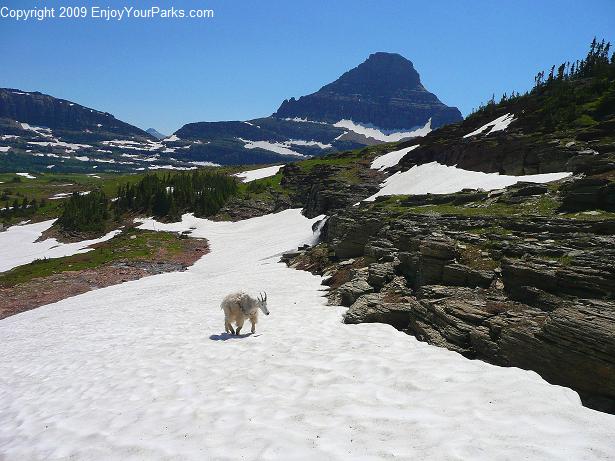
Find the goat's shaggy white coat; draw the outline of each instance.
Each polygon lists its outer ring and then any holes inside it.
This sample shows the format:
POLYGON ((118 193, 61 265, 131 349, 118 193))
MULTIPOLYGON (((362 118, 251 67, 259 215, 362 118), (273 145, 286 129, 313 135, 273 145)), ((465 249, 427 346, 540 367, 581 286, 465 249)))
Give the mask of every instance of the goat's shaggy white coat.
POLYGON ((251 332, 255 333, 255 326, 258 320, 258 312, 260 308, 266 315, 269 315, 266 296, 255 299, 243 291, 229 294, 225 297, 221 304, 221 308, 224 312, 225 316, 225 332, 238 335, 246 319, 249 319, 252 325, 251 332), (232 326, 233 321, 237 328, 234 330, 232 326))

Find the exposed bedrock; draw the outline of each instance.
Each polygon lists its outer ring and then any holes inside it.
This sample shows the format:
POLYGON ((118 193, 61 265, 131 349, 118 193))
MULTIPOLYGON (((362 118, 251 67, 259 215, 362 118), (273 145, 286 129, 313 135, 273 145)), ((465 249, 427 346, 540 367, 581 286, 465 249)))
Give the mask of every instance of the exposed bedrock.
MULTIPOLYGON (((480 359, 502 366, 514 366, 536 371, 548 381, 576 389, 586 405, 604 411, 615 412, 615 220, 577 220, 554 217, 421 215, 408 213, 392 218, 390 213, 357 207, 351 207, 331 215, 323 231, 319 254, 329 254, 327 274, 332 278, 346 277, 346 282, 330 290, 330 298, 349 307, 344 319, 348 323, 380 322, 389 324, 432 344, 458 352, 469 358, 480 359)), ((301 257, 309 259, 309 249, 301 257)))

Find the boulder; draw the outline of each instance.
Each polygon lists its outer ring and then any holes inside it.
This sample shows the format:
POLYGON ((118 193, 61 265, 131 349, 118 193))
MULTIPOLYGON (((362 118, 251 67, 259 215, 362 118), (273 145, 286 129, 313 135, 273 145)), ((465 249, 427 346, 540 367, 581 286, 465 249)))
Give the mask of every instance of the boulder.
POLYGON ((367 281, 369 284, 378 290, 380 289, 394 278, 395 274, 394 266, 393 262, 389 262, 385 263, 376 263, 369 265, 369 273, 367 281))
POLYGON ((361 297, 354 303, 350 307, 344 317, 344 322, 349 324, 370 323, 383 323, 391 325, 398 329, 403 329, 407 327, 411 317, 410 313, 418 304, 416 301, 408 300, 402 303, 392 303, 384 301, 384 296, 381 294, 368 294, 361 297))
POLYGON ((352 305, 359 297, 365 294, 374 292, 374 288, 368 284, 366 280, 358 278, 352 280, 341 285, 338 289, 339 294, 341 298, 342 305, 347 307, 352 305))

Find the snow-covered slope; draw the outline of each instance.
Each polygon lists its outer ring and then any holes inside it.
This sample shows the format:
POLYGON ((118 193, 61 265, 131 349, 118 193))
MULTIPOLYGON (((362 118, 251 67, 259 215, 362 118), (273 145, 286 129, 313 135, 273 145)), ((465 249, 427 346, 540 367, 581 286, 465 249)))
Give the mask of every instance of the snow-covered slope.
POLYGON ((17 226, 12 226, 5 231, 0 233, 0 273, 21 265, 27 264, 37 259, 62 257, 91 251, 90 245, 108 240, 121 231, 112 231, 101 238, 66 244, 59 242, 53 238, 37 242, 42 233, 51 227, 55 220, 49 220, 42 222, 17 226))
POLYGON ((4 460, 150 460, 173 459, 196 460, 378 460, 382 459, 477 460, 512 459, 560 460, 607 459, 613 455, 614 417, 584 408, 573 391, 546 383, 533 372, 495 367, 418 341, 386 325, 370 324, 348 326, 339 322, 343 309, 324 305, 319 278, 305 272, 292 270, 277 262, 282 251, 312 239, 311 223, 295 209, 277 214, 235 223, 211 222, 186 216, 182 224, 146 223, 143 227, 161 230, 184 230, 195 226, 194 235, 209 238, 212 251, 186 272, 165 274, 94 291, 0 321, 3 352, 0 356, 0 452, 4 460), (219 304, 223 296, 235 289, 267 290, 272 314, 259 322, 256 335, 236 338, 223 334, 223 317, 219 304))
POLYGON ((372 201, 377 197, 382 196, 404 194, 445 194, 457 192, 463 189, 474 189, 493 190, 503 188, 521 182, 544 183, 561 179, 572 175, 566 172, 518 176, 501 175, 496 173, 486 173, 460 169, 453 166, 447 166, 434 162, 415 166, 404 172, 397 172, 385 180, 380 191, 365 200, 372 201))

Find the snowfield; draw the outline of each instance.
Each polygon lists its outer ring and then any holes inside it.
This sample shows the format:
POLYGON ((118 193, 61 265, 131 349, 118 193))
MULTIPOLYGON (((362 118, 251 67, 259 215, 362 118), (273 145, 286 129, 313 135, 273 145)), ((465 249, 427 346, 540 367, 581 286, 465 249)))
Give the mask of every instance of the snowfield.
POLYGON ((110 232, 101 238, 72 243, 61 243, 53 238, 36 242, 43 232, 51 227, 55 220, 50 220, 42 222, 9 227, 5 232, 0 232, 0 273, 18 266, 30 263, 37 259, 62 257, 92 251, 90 245, 106 241, 121 232, 116 230, 110 232))
POLYGON ((413 195, 430 193, 435 194, 445 194, 458 192, 464 189, 474 189, 491 190, 500 189, 521 182, 545 183, 565 178, 573 174, 566 172, 517 176, 501 175, 497 173, 486 173, 462 169, 452 166, 447 166, 436 162, 432 162, 412 167, 404 172, 398 172, 392 175, 385 180, 380 191, 364 200, 373 201, 377 196, 400 195, 413 195))
POLYGON ((351 326, 340 323, 344 308, 325 306, 320 278, 278 263, 280 253, 313 239, 310 221, 297 210, 288 211, 236 223, 207 221, 186 215, 182 223, 164 224, 146 221, 142 228, 182 231, 194 227, 193 236, 208 237, 212 250, 186 272, 163 274, 90 292, 0 321, 3 352, 0 358, 0 457, 5 460, 241 460, 302 460, 461 459, 484 460, 505 459, 566 460, 612 459, 614 452, 615 417, 584 408, 573 390, 547 384, 536 373, 467 360, 458 354, 422 343, 386 325, 371 324, 351 326), (223 315, 218 305, 225 294, 238 289, 268 291, 270 316, 261 318, 256 334, 237 338, 223 334, 223 315))
POLYGON ((242 182, 250 182, 255 180, 273 176, 277 174, 278 172, 284 165, 273 165, 275 166, 266 167, 247 171, 238 173, 234 175, 242 180, 242 182))

